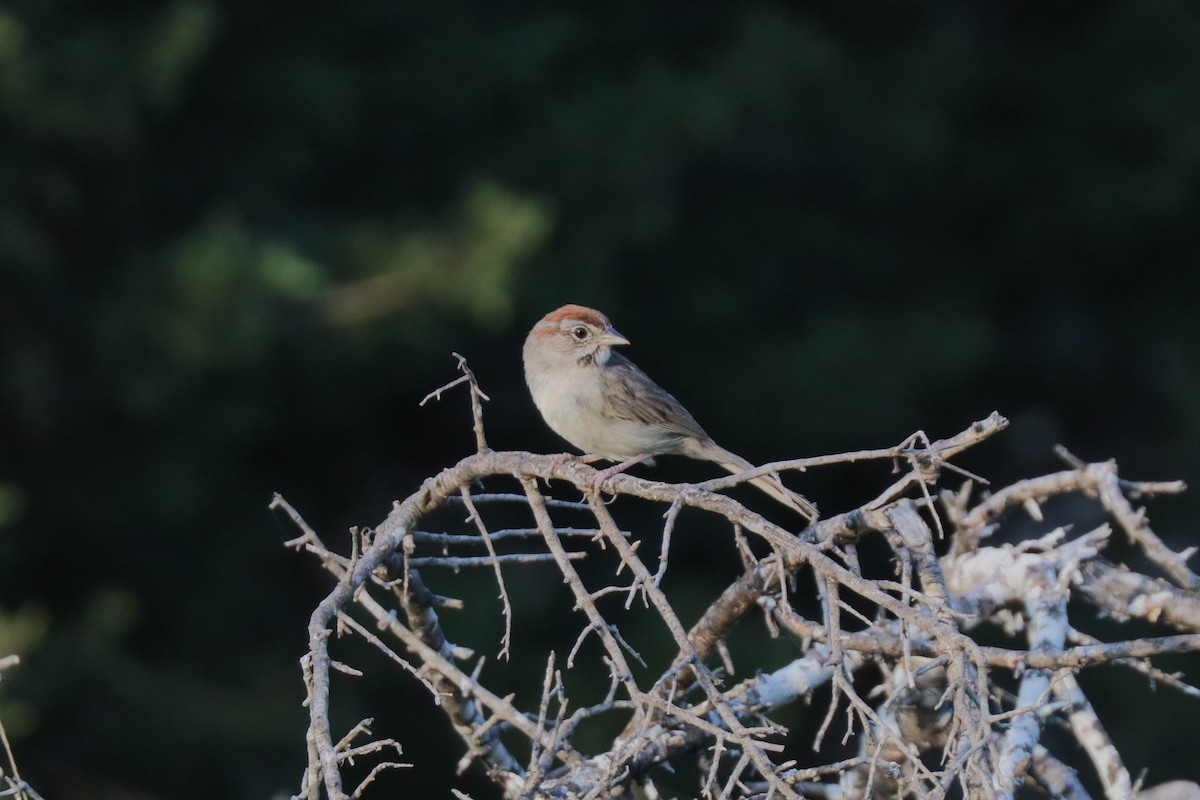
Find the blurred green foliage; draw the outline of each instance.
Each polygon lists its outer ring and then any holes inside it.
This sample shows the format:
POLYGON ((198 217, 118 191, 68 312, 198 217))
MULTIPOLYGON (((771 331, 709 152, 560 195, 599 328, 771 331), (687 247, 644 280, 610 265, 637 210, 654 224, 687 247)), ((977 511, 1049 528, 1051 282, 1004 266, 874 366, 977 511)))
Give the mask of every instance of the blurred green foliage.
MULTIPOLYGON (((0 704, 27 778, 53 798, 259 798, 296 790, 304 753, 299 665, 308 610, 326 587, 313 565, 279 547, 292 531, 264 511, 272 490, 280 490, 325 532, 376 522, 426 475, 472 448, 462 398, 419 411, 416 400, 452 376, 451 349, 467 355, 489 394, 489 433, 494 447, 559 450, 524 396, 518 357, 523 332, 539 315, 568 300, 602 307, 634 342, 633 357, 682 400, 723 444, 756 460, 888 444, 921 427, 938 436, 998 408, 1016 425, 972 464, 999 481, 1054 467, 1047 448, 1060 440, 1087 458, 1116 457, 1137 478, 1196 478, 1200 445, 1200 197, 1200 9, 1184 0, 1030 3, 745 3, 564 5, 366 0, 346 6, 219 0, 94 4, 60 0, 17 0, 0 10, 0 640, 24 657, 0 704)), ((1152 768, 1151 782, 1181 776, 1180 740, 1124 719, 1113 732, 1152 768)), ((425 730, 403 741, 417 767, 404 785, 447 786, 456 756, 451 736, 425 730)), ((803 489, 833 511, 872 494, 859 475, 812 475, 803 489)), ((1160 503, 1153 518, 1178 547, 1200 511, 1194 498, 1160 503)), ((357 686, 364 715, 397 700, 393 683, 357 686)), ((693 568, 699 587, 707 577, 703 543, 693 568)), ((663 477, 691 476, 691 466, 665 463, 663 477)))

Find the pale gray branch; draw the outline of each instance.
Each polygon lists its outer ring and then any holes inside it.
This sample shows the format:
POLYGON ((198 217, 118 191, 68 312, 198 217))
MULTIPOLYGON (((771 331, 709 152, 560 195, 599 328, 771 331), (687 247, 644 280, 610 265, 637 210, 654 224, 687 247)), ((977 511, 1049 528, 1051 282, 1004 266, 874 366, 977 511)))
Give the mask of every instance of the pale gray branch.
MULTIPOLYGON (((336 583, 309 618, 309 650, 302 662, 309 716, 308 765, 298 798, 348 798, 341 771, 346 757, 379 758, 391 739, 353 749, 331 729, 334 630, 345 631, 382 651, 397 680, 424 680, 466 750, 460 768, 479 762, 505 797, 525 799, 669 796, 881 798, 898 794, 929 800, 948 797, 1011 798, 1028 780, 1074 800, 1088 797, 1072 771, 1042 747, 1042 732, 1053 719, 1066 724, 1111 797, 1131 795, 1134 784, 1074 673, 1110 662, 1133 666, 1189 699, 1186 685, 1150 664, 1155 655, 1200 651, 1200 598, 1185 556, 1168 550, 1129 499, 1178 490, 1174 483, 1144 484, 1117 478, 1115 464, 1070 463, 1070 469, 978 493, 979 476, 953 491, 942 485, 942 474, 971 475, 950 460, 1004 429, 1008 421, 995 413, 944 439, 914 433, 897 446, 776 462, 701 484, 669 484, 618 473, 604 483, 615 503, 596 495, 597 470, 573 457, 489 450, 483 433, 482 394, 461 357, 462 376, 425 399, 460 384, 470 388, 477 452, 427 479, 376 525, 353 537, 350 556, 335 554, 281 497, 274 501, 301 530, 290 546, 317 557, 336 583), (522 631, 520 594, 534 580, 575 612, 552 646, 565 662, 499 630, 504 649, 539 665, 529 684, 501 685, 469 647, 446 642, 437 613, 457 608, 428 590, 418 567, 437 567, 438 590, 464 597, 462 580, 495 582, 499 598, 468 613, 522 631), (898 474, 863 493, 870 501, 797 531, 778 525, 719 491, 768 472, 812 470, 869 459, 892 461, 898 474), (822 684, 832 685, 834 701, 816 710, 828 729, 857 742, 857 757, 799 769, 781 756, 785 746, 803 749, 770 715, 809 698, 822 684), (694 535, 736 537, 738 555, 726 567, 727 581, 687 615, 680 612, 685 577, 667 567, 694 535), (1083 534, 1047 526, 1017 545, 980 546, 1016 515, 1041 525, 1041 503, 1067 494, 1081 498, 1109 522, 1083 534), (1186 634, 1090 640, 1073 630, 1075 598, 1115 616, 1168 624, 1186 634), (1122 531, 1171 582, 1101 559, 1111 530, 1122 531), (728 636, 739 625, 786 638, 793 659, 782 667, 728 636), (466 508, 474 534, 430 532, 429 515, 448 504, 466 508), (657 503, 666 519, 652 531, 620 526, 628 506, 657 503), (700 784, 660 793, 652 781, 688 760, 700 784), (581 724, 604 717, 613 720, 611 741, 576 742, 581 724), (868 577, 864 551, 891 559, 894 574, 868 577), (1008 637, 1005 646, 979 644, 974 633, 984 621, 1008 637), (819 612, 806 619, 804 591, 815 584, 822 595, 819 612), (648 568, 638 548, 653 536, 654 566, 648 568), (460 577, 468 567, 492 567, 492 577, 460 577), (487 554, 457 555, 461 546, 485 547, 487 554), (519 494, 494 490, 516 482, 519 494), (1015 697, 1002 689, 1015 680, 1015 697)), ((375 775, 394 764, 379 760, 353 794, 370 796, 375 775)))

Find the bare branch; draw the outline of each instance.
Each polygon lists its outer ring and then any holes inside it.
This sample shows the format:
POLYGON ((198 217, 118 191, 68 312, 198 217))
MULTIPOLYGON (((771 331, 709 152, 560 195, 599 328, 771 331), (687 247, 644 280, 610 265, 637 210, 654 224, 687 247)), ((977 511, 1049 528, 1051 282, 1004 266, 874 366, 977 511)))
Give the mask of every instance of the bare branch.
POLYGON ((394 742, 387 738, 352 747, 365 725, 337 737, 330 728, 333 631, 354 635, 381 651, 399 680, 422 680, 465 747, 460 770, 478 761, 505 797, 516 799, 688 796, 720 798, 1012 798, 1027 780, 1075 800, 1088 797, 1072 770, 1042 747, 1042 731, 1052 722, 1068 728, 1111 797, 1133 797, 1138 790, 1073 673, 1104 664, 1130 666, 1190 699, 1197 691, 1149 662, 1161 654, 1200 651, 1200 590, 1185 556, 1168 550, 1130 499, 1180 490, 1176 483, 1139 483, 1118 478, 1115 465, 1069 462, 1069 468, 976 495, 984 481, 949 460, 1003 430, 1008 421, 996 413, 951 436, 934 440, 919 431, 893 447, 777 462, 699 484, 668 484, 617 473, 604 483, 617 502, 605 503, 596 492, 597 471, 574 457, 488 450, 483 432, 482 394, 461 356, 462 376, 425 399, 464 384, 471 393, 477 452, 426 480, 377 525, 352 536, 350 557, 334 554, 283 498, 274 499, 301 530, 289 546, 316 557, 336 583, 309 619, 309 650, 302 662, 309 714, 308 765, 298 798, 368 796, 394 742), (863 505, 796 531, 781 527, 719 491, 761 475, 869 460, 892 461, 897 473, 863 505), (498 602, 474 613, 499 608, 501 652, 537 662, 533 682, 502 687, 470 650, 446 641, 437 610, 463 606, 431 593, 417 567, 438 567, 439 590, 461 597, 460 569, 491 566, 498 602), (545 653, 521 652, 511 637, 517 597, 533 577, 528 570, 550 570, 566 587, 577 615, 545 653), (706 536, 725 531, 736 543, 726 583, 686 618, 674 593, 685 582, 669 563, 700 523, 706 536), (800 769, 782 756, 786 732, 771 716, 827 684, 834 698, 812 711, 825 721, 814 743, 787 742, 790 749, 811 746, 810 766, 800 769), (1115 617, 1167 624, 1185 633, 1165 636, 1125 636, 1103 643, 1077 632, 1067 614, 1087 605, 1115 617), (1084 533, 1043 524, 1042 503, 1070 494, 1109 521, 1084 533), (738 623, 787 640, 796 653, 789 663, 769 669, 762 654, 728 637, 738 623), (1101 559, 1113 530, 1123 532, 1171 582, 1101 559), (621 529, 627 506, 659 503, 664 521, 656 530, 621 529), (1013 517, 1043 528, 1018 544, 980 546, 1013 517), (465 507, 473 533, 432 529, 432 512, 449 505, 465 507), (843 719, 831 737, 856 742, 855 758, 821 762, 821 737, 843 719), (689 760, 699 784, 660 793, 653 782, 689 760), (378 758, 351 796, 343 790, 341 768, 351 758, 378 758), (612 741, 576 743, 581 724, 608 717, 612 741), (979 644, 974 631, 985 621, 1008 637, 1003 646, 979 644), (652 570, 642 559, 642 540, 658 535, 652 570), (583 496, 583 502, 547 496, 561 483, 583 496), (941 484, 943 474, 970 476, 966 485, 950 491, 941 484), (895 567, 890 577, 864 574, 883 557, 895 567), (513 527, 513 507, 526 508, 532 527, 513 527), (817 608, 803 592, 815 584, 820 602, 817 608), (587 673, 572 693, 570 673, 587 673), (495 491, 513 480, 522 492, 495 491))

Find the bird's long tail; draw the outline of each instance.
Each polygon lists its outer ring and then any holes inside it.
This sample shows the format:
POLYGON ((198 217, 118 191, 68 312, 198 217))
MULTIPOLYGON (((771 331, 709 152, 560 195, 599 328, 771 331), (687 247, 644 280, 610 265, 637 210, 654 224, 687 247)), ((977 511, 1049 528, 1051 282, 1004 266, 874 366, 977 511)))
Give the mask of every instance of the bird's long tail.
MULTIPOLYGON (((818 515, 815 505, 799 494, 787 488, 776 473, 769 473, 750 480, 749 482, 781 503, 805 517, 811 522, 815 522, 818 515)), ((749 461, 721 447, 711 440, 697 442, 693 456, 714 462, 732 474, 738 474, 756 468, 749 461)))

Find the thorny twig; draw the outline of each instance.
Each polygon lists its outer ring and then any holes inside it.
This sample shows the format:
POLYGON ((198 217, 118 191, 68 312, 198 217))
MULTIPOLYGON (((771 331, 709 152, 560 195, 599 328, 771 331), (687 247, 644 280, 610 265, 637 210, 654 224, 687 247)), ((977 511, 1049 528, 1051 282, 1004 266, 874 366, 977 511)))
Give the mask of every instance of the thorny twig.
MULTIPOLYGON (((995 413, 953 436, 932 441, 920 431, 894 447, 778 462, 700 484, 664 484, 619 473, 605 484, 616 497, 664 504, 653 570, 638 549, 650 531, 619 529, 615 511, 594 493, 595 469, 564 456, 490 451, 484 438, 480 389, 460 355, 461 377, 427 397, 464 383, 470 388, 477 452, 429 479, 395 508, 349 558, 334 553, 281 497, 271 504, 288 512, 302 532, 290 545, 316 555, 337 585, 312 613, 303 667, 309 714, 309 764, 298 798, 346 798, 362 794, 388 762, 379 762, 351 795, 343 789, 342 763, 394 745, 390 738, 352 748, 330 730, 333 631, 360 637, 424 681, 467 750, 459 769, 478 761, 507 798, 595 798, 635 793, 656 798, 656 768, 692 762, 699 772, 693 794, 716 798, 824 797, 851 800, 891 796, 1009 798, 1024 783, 1073 797, 1087 796, 1077 779, 1040 741, 1046 725, 1061 722, 1074 732, 1088 763, 1075 765, 1099 776, 1108 797, 1132 797, 1137 790, 1074 672, 1105 663, 1129 665, 1186 694, 1196 690, 1148 662, 1159 654, 1200 651, 1200 595, 1185 553, 1172 553, 1129 500, 1182 490, 1180 483, 1141 483, 1119 478, 1114 464, 1070 462, 1067 470, 977 494, 982 479, 952 464, 949 459, 1004 429, 1008 421, 995 413), (796 533, 717 492, 761 474, 869 460, 894 463, 901 475, 864 504, 796 533), (481 658, 467 668, 472 651, 445 641, 437 613, 462 604, 430 593, 418 568, 486 566, 494 569, 505 620, 501 652, 541 659, 541 686, 495 690, 481 658), (529 581, 566 586, 580 623, 561 632, 566 672, 607 673, 607 691, 593 697, 573 698, 553 654, 520 653, 511 636, 521 620, 508 599, 529 581), (1110 525, 1077 535, 1062 527, 1016 545, 981 546, 1010 519, 1026 514, 1041 525, 1041 503, 1066 494, 1089 500, 1170 582, 1102 560, 1110 525), (737 542, 728 584, 688 629, 674 604, 680 576, 665 581, 671 557, 703 515, 709 536, 724 528, 737 542), (780 707, 805 702, 820 685, 832 685, 834 704, 821 711, 824 732, 843 708, 846 724, 837 738, 859 748, 853 759, 813 752, 805 770, 780 757, 786 731, 766 716, 780 707), (734 682, 729 631, 747 618, 764 620, 768 635, 788 638, 799 654, 786 666, 734 682), (1181 633, 1101 642, 1074 627, 1067 601, 1091 605, 1098 614, 1163 622, 1181 633), (574 739, 581 722, 608 716, 626 721, 607 746, 583 749, 574 739), (465 505, 473 532, 430 530, 430 512, 454 503, 465 505), (897 568, 896 579, 866 577, 859 565, 862 548, 882 548, 897 568), (490 527, 484 520, 497 503, 526 507, 529 527, 490 527), (979 645, 971 633, 983 622, 993 622, 1013 637, 1005 647, 979 645), (538 481, 571 484, 584 501, 549 498, 538 481), (800 609, 812 606, 802 587, 816 584, 822 599, 815 618, 800 609), (960 490, 943 486, 944 474, 969 477, 960 490), (648 616, 658 627, 669 654, 640 620, 648 616), (505 588, 499 564, 523 576, 505 588), (496 491, 495 481, 518 483, 522 492, 496 491), (621 607, 604 600, 612 593, 626 596, 621 607)), ((739 655, 738 665, 753 672, 765 664, 752 652, 739 655)))
MULTIPOLYGON (((2 723, 0 723, 0 744, 3 748, 6 767, 0 764, 0 798, 11 797, 20 800, 42 800, 41 796, 25 781, 21 777, 7 733, 2 723)), ((20 663, 20 657, 16 655, 8 655, 0 658, 0 677, 9 669, 17 667, 20 663)))

